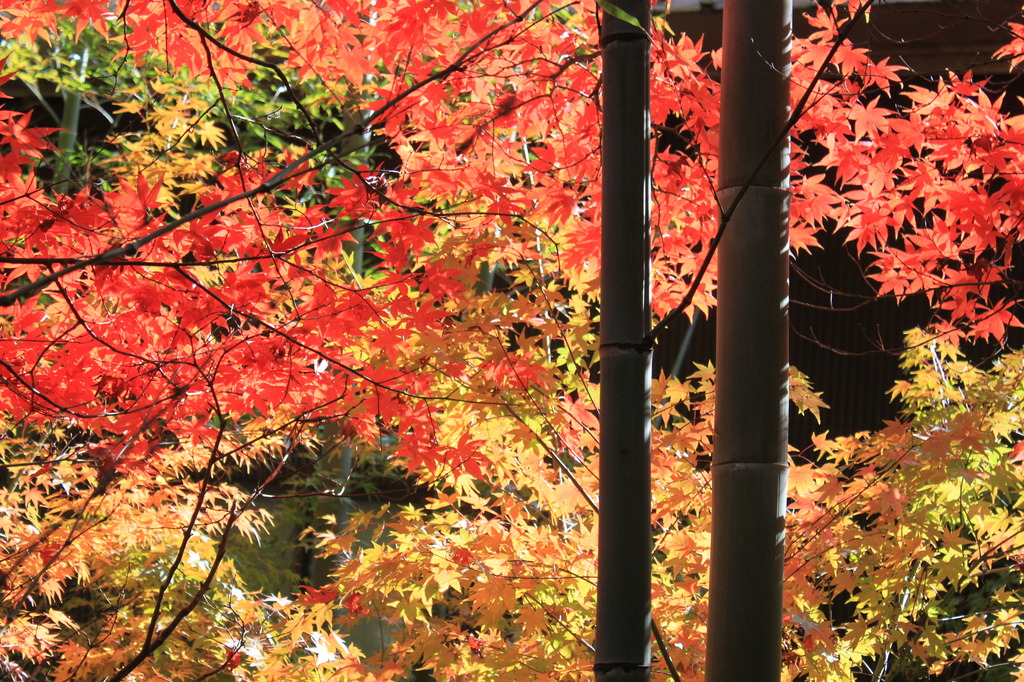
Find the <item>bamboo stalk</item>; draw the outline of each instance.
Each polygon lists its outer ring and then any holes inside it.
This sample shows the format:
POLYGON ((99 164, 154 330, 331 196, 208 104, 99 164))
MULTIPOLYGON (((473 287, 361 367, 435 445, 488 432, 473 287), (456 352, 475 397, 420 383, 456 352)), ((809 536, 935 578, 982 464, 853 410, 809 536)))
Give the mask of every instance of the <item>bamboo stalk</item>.
POLYGON ((601 280, 600 365, 600 478, 597 629, 595 644, 595 679, 599 682, 649 680, 651 657, 651 477, 650 470, 651 410, 649 102, 649 4, 644 0, 614 0, 617 11, 604 11, 601 43, 604 62, 603 82, 602 255, 601 280), (636 17, 637 25, 618 19, 615 15, 636 17))
POLYGON ((789 0, 727 0, 724 11, 722 103, 719 202, 732 218, 719 246, 716 418, 712 476, 712 528, 710 594, 706 679, 710 682, 777 682, 781 676, 782 594, 787 467, 788 413, 788 222, 789 160, 788 145, 775 143, 787 125, 789 109, 789 73, 792 6, 789 0))

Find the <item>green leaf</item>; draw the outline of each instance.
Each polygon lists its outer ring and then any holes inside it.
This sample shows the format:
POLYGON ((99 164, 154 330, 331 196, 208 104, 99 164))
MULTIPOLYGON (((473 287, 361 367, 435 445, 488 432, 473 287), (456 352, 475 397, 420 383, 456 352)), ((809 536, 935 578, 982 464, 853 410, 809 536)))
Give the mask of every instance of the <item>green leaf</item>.
POLYGON ((609 0, 596 0, 597 4, 607 13, 624 22, 643 30, 643 28, 638 18, 630 14, 623 9, 614 4, 609 0))

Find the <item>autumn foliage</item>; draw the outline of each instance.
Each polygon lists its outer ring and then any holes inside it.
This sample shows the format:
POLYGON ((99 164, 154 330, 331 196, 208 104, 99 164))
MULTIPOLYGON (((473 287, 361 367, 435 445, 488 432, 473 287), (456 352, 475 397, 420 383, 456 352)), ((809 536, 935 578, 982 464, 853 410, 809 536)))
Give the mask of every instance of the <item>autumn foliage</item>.
MULTIPOLYGON (((597 6, 587 3, 374 0, 206 2, 202 0, 2 2, 5 106, 0 111, 0 465, 0 677, 16 680, 388 680, 429 673, 439 680, 570 680, 590 677, 596 542, 596 337, 600 189, 597 6)), ((819 436, 812 450, 794 453, 787 557, 785 675, 811 680, 946 678, 976 669, 1016 673, 1021 604, 1024 356, 1008 350, 984 367, 968 363, 961 346, 976 340, 1000 342, 1020 323, 1014 268, 1021 256, 1019 207, 1024 191, 1024 117, 996 86, 968 73, 921 79, 842 40, 841 32, 860 2, 815 14, 815 33, 794 51, 793 102, 812 90, 793 126, 792 244, 797 256, 833 232, 859 252, 879 296, 926 297, 934 316, 929 328, 908 333, 904 380, 893 389, 906 417, 873 434, 819 436)), ((714 307, 715 267, 694 281, 716 232, 717 63, 698 38, 657 31, 653 39, 654 304, 659 320, 695 292, 686 314, 714 307)), ((713 367, 655 381, 655 618, 666 642, 653 674, 694 680, 702 678, 708 539, 713 367)), ((998 57, 1014 74, 1024 59, 1024 26, 1012 25, 998 57)), ((825 409, 806 377, 793 372, 794 398, 800 410, 825 409)))

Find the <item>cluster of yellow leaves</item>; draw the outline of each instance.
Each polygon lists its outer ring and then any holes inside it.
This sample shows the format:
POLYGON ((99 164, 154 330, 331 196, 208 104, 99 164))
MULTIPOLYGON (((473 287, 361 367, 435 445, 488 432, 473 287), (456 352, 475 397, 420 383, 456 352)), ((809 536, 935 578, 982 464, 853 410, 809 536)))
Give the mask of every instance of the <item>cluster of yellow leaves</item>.
POLYGON ((266 530, 267 515, 256 510, 233 520, 231 510, 244 504, 247 497, 231 485, 208 486, 193 477, 203 453, 182 447, 156 447, 142 453, 127 446, 121 454, 75 442, 74 431, 45 434, 34 430, 17 439, 15 426, 6 423, 8 436, 3 440, 2 463, 10 475, 0 494, 2 552, 0 556, 0 647, 10 679, 47 674, 57 679, 105 679, 142 650, 151 630, 158 633, 200 593, 189 622, 206 633, 197 641, 188 631, 174 632, 159 654, 139 669, 155 680, 168 660, 177 660, 183 670, 197 676, 221 664, 208 656, 235 618, 231 604, 238 580, 229 560, 216 570, 222 535, 229 529, 251 537, 266 530), (199 590, 209 580, 213 589, 199 590))
MULTIPOLYGON (((907 419, 876 433, 841 439, 817 438, 818 462, 794 462, 791 470, 785 625, 787 676, 835 682, 877 670, 914 677, 969 665, 985 668, 1015 656, 1018 624, 1024 616, 1019 565, 1024 551, 1020 490, 1024 488, 1019 444, 1023 425, 1016 406, 1024 393, 1024 353, 1007 354, 990 370, 971 366, 950 346, 937 356, 916 332, 905 360, 907 419), (938 389, 961 392, 957 401, 913 400, 938 389)), ((338 634, 368 619, 387 631, 378 651, 362 660, 359 676, 392 675, 419 665, 446 679, 585 679, 591 674, 577 665, 588 658, 594 594, 594 515, 575 487, 554 498, 533 485, 548 475, 522 461, 503 486, 472 481, 420 508, 407 507, 349 519, 349 524, 320 536, 320 551, 337 561, 330 583, 342 603, 357 592, 359 608, 333 622, 338 634)), ((659 429, 655 430, 655 615, 680 675, 687 680, 702 679, 709 536, 710 368, 687 381, 663 380, 656 384, 659 429)), ((823 407, 804 377, 794 372, 793 385, 799 408, 813 410, 823 407)), ((594 493, 594 483, 577 468, 586 491, 594 493)))
POLYGON ((1006 353, 989 369, 972 366, 952 344, 919 331, 910 332, 903 368, 909 377, 894 389, 906 408, 907 418, 876 433, 832 440, 824 437, 815 440, 822 462, 795 463, 791 471, 790 540, 787 552, 787 631, 791 637, 788 658, 792 672, 802 671, 814 680, 847 680, 858 671, 918 678, 944 670, 982 669, 1005 662, 1019 650, 1018 629, 1024 614, 1020 557, 1024 548, 1024 518, 1021 513, 1024 472, 1017 456, 1024 433, 1024 418, 1018 406, 1024 394, 1024 353, 1006 353))

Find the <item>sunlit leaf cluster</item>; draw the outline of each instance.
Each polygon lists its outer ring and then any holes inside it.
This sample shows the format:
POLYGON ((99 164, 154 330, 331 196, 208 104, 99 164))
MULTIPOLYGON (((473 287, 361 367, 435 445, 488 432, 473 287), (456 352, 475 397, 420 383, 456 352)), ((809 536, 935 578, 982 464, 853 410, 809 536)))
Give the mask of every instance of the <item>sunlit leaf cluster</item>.
MULTIPOLYGON (((597 479, 601 82, 596 6, 578 3, 409 0, 26 2, 0 5, 0 36, 6 60, 0 129, 0 677, 15 679, 408 680, 589 679, 595 591, 597 479)), ((1008 351, 990 365, 972 365, 959 348, 964 339, 1002 340, 1020 313, 1012 270, 1020 251, 1017 220, 1023 120, 985 83, 965 74, 922 84, 837 37, 856 6, 813 16, 816 33, 794 49, 793 103, 813 89, 793 126, 793 251, 799 255, 834 231, 860 255, 880 296, 927 296, 934 324, 908 336, 903 377, 893 391, 906 416, 874 434, 822 434, 810 451, 792 453, 784 671, 794 680, 916 679, 981 669, 1014 670, 1020 614, 1021 356, 1008 351)), ((653 302, 656 319, 713 309, 717 267, 696 282, 717 232, 718 63, 696 36, 672 36, 652 33, 653 302)), ((682 680, 702 679, 709 547, 714 367, 700 364, 688 377, 656 377, 654 394, 654 615, 666 647, 655 655, 654 676, 667 678, 666 652, 682 680)), ((793 370, 790 386, 797 408, 817 416, 826 408, 810 377, 793 370)), ((999 56, 1016 69, 1019 38, 999 56)))

